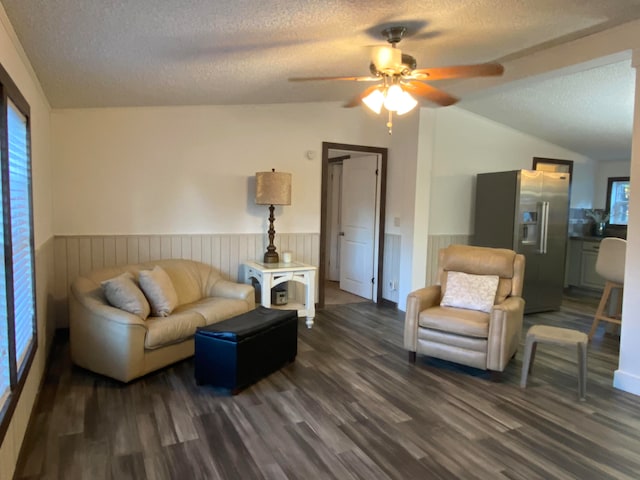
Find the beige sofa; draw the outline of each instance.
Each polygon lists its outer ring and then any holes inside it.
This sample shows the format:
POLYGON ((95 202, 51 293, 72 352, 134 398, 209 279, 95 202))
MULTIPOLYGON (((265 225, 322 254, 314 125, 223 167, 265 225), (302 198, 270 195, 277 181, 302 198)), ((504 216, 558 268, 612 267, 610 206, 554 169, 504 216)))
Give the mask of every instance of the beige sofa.
POLYGON ((208 265, 190 260, 160 260, 152 262, 102 269, 76 279, 72 285, 69 299, 70 315, 70 341, 72 362, 84 368, 126 382, 193 355, 194 351, 194 334, 197 328, 227 319, 255 308, 255 294, 252 286, 224 280, 217 271, 208 265), (140 270, 150 270, 159 265, 169 276, 177 294, 177 306, 168 317, 149 317, 144 320, 139 316, 111 306, 107 301, 100 283, 129 271, 136 276, 140 270))

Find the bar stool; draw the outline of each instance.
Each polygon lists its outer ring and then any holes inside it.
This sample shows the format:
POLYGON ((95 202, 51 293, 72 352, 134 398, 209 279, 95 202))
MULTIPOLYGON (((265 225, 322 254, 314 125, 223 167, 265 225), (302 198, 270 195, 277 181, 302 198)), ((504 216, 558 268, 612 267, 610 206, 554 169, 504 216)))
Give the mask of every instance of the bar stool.
POLYGON ((586 400, 587 362, 587 352, 588 338, 586 334, 572 329, 542 325, 535 325, 530 327, 526 335, 525 346, 523 358, 520 387, 526 388, 527 378, 532 368, 536 352, 537 343, 542 343, 565 346, 568 345, 577 347, 578 359, 578 391, 580 400, 586 400))
POLYGON ((589 336, 589 340, 591 340, 596 331, 600 321, 604 321, 620 325, 622 312, 622 297, 625 267, 626 247, 627 242, 623 239, 611 237, 601 240, 596 263, 596 272, 606 280, 603 293, 593 321, 589 336), (608 304, 611 298, 611 294, 614 289, 619 291, 617 299, 616 312, 609 316, 608 304))

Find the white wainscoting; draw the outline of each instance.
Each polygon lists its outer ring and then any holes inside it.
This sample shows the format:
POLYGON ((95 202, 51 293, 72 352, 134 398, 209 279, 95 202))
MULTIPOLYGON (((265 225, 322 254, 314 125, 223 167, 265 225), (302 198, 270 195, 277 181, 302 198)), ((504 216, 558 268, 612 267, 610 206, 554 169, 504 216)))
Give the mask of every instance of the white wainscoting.
POLYGON ((54 290, 56 286, 55 277, 55 269, 54 252, 55 238, 52 236, 43 244, 35 250, 36 289, 37 299, 38 331, 39 345, 44 337, 44 348, 45 352, 44 357, 47 359, 52 346, 54 338, 56 326, 55 305, 53 301, 54 297, 54 290))
POLYGON ((432 285, 440 282, 437 275, 438 271, 438 258, 439 250, 453 244, 459 244, 468 245, 471 239, 471 235, 430 235, 428 238, 426 285, 432 285))
MULTIPOLYGON (((128 235, 56 236, 54 241, 55 285, 53 293, 57 328, 68 328, 68 311, 67 300, 70 285, 77 277, 95 269, 172 258, 190 259, 212 265, 226 278, 233 281, 243 281, 244 274, 241 270, 243 261, 263 258, 269 238, 262 234, 203 234, 199 235, 128 235)), ((293 260, 319 266, 319 233, 282 234, 278 233, 274 241, 278 252, 291 251, 293 260)), ((398 303, 397 287, 399 280, 400 236, 387 234, 385 238, 385 253, 383 261, 383 298, 398 303), (395 291, 390 285, 395 281, 395 291)), ((304 287, 296 282, 289 282, 289 296, 291 301, 301 301, 304 297, 304 287)))
MULTIPOLYGON (((243 262, 262 258, 268 244, 268 238, 263 234, 205 234, 201 235, 148 235, 114 236, 57 236, 54 242, 56 323, 58 328, 66 328, 68 324, 67 298, 70 286, 76 277, 95 269, 172 258, 190 259, 212 265, 226 278, 233 281, 243 281, 244 275, 240 270, 243 262)), ((294 260, 317 266, 319 262, 319 233, 298 233, 296 234, 277 234, 274 241, 278 252, 291 251, 294 260)), ((293 300, 301 298, 303 286, 296 284, 294 289, 289 293, 293 300)))

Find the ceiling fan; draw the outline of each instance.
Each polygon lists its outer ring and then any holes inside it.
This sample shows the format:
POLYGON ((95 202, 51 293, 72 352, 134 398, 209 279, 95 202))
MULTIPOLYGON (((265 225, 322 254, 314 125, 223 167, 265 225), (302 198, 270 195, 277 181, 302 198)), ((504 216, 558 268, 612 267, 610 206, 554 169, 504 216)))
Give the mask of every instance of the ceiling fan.
POLYGON ((351 108, 363 103, 378 115, 384 107, 388 112, 389 118, 387 126, 392 134, 392 113, 401 115, 412 110, 419 103, 413 96, 421 97, 441 106, 448 106, 456 103, 459 99, 425 82, 448 79, 458 79, 485 76, 499 76, 503 74, 504 68, 501 64, 492 62, 480 64, 416 69, 417 64, 414 57, 401 51, 397 46, 408 30, 403 25, 384 29, 381 33, 392 46, 379 46, 373 48, 370 66, 371 76, 294 77, 288 80, 296 82, 333 80, 364 82, 378 82, 378 84, 369 87, 346 103, 344 107, 351 108))

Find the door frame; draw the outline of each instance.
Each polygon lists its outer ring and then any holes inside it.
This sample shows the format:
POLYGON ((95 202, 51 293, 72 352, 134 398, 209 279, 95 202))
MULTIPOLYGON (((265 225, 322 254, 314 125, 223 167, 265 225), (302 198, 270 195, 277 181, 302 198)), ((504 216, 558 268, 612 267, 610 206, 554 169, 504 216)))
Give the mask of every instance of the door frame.
POLYGON ((329 172, 327 193, 325 197, 327 204, 326 212, 328 216, 327 221, 327 252, 325 260, 325 279, 331 280, 339 282, 340 262, 340 251, 341 243, 339 238, 339 232, 341 224, 342 186, 342 169, 344 161, 351 158, 351 154, 342 156, 343 162, 334 157, 328 165, 329 172), (336 173, 339 172, 339 180, 336 182, 336 173), (331 237, 335 238, 334 242, 329 241, 331 237), (332 276, 332 269, 334 274, 332 276))
POLYGON ((382 294, 382 283, 384 248, 386 189, 386 180, 388 149, 386 148, 326 142, 322 142, 322 169, 321 192, 321 204, 320 247, 318 273, 318 308, 323 308, 325 299, 324 284, 326 276, 326 257, 327 253, 326 244, 328 228, 327 202, 329 162, 344 161, 344 157, 329 159, 329 150, 342 150, 369 153, 380 155, 380 169, 378 176, 380 183, 380 190, 379 215, 377 219, 378 227, 378 236, 377 283, 376 303, 380 305, 383 301, 382 294))

